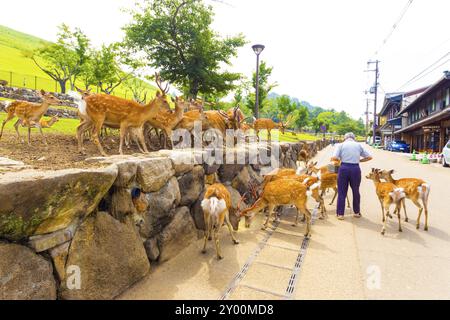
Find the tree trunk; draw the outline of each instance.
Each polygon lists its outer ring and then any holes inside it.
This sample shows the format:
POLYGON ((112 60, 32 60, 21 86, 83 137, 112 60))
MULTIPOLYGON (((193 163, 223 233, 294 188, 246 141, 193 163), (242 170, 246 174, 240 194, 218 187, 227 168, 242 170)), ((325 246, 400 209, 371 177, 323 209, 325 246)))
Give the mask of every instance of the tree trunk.
POLYGON ((58 80, 59 86, 60 84, 61 92, 61 93, 65 94, 66 92, 66 88, 67 80, 58 80))
POLYGON ((192 99, 196 100, 198 95, 199 89, 199 81, 197 80, 193 80, 191 87, 189 91, 189 94, 192 99))

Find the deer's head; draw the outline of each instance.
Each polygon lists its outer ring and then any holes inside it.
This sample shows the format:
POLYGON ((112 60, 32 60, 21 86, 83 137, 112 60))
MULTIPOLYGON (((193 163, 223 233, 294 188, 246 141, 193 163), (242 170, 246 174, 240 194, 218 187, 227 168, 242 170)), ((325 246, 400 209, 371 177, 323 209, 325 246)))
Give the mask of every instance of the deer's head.
POLYGON ((375 182, 380 182, 381 174, 379 169, 372 168, 372 170, 366 177, 366 179, 371 180, 373 180, 375 182))
POLYGON ((43 90, 41 90, 38 94, 41 99, 46 103, 50 104, 51 105, 61 104, 61 101, 52 94, 47 92, 43 90))
POLYGON ((170 109, 170 105, 165 94, 161 94, 158 90, 155 97, 148 105, 149 106, 157 107, 159 109, 157 110, 166 109, 170 109))
POLYGON ((379 172, 380 176, 380 178, 385 180, 388 181, 392 181, 393 179, 393 177, 392 177, 395 172, 394 170, 384 170, 379 172))
POLYGON ((307 165, 306 170, 306 174, 309 175, 314 174, 312 173, 317 173, 319 171, 317 167, 316 167, 318 163, 317 160, 316 162, 312 162, 307 165))

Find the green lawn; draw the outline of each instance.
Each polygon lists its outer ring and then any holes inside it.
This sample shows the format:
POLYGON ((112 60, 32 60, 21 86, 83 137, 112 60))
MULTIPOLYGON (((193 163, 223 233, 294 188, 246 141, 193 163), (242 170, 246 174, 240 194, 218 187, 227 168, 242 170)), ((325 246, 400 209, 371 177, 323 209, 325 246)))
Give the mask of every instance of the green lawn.
MULTIPOLYGON (((61 90, 50 77, 37 67, 33 61, 25 56, 23 52, 28 52, 33 51, 49 43, 49 42, 39 38, 13 30, 9 28, 0 25, 0 80, 7 80, 12 86, 29 88, 38 90, 42 89, 53 92, 61 90)), ((114 95, 131 99, 131 92, 126 87, 122 85, 115 90, 114 95)), ((144 85, 149 90, 148 98, 155 96, 156 88, 145 83, 144 85)), ((92 89, 94 93, 97 89, 93 87, 92 89)), ((82 87, 82 83, 77 85, 82 87)))
MULTIPOLYGON (((51 133, 58 134, 69 135, 76 136, 76 129, 80 122, 79 120, 75 119, 61 119, 50 128, 43 129, 45 133, 51 133)), ((17 120, 17 117, 6 124, 5 128, 5 132, 15 133, 14 125, 17 120)), ((3 123, 3 121, 6 117, 6 113, 1 112, 0 115, 0 123, 3 123)), ((21 127, 19 130, 21 134, 26 134, 28 129, 21 127)), ((48 117, 44 117, 44 119, 51 119, 48 117)), ((34 130, 39 130, 37 129, 31 129, 34 130)))

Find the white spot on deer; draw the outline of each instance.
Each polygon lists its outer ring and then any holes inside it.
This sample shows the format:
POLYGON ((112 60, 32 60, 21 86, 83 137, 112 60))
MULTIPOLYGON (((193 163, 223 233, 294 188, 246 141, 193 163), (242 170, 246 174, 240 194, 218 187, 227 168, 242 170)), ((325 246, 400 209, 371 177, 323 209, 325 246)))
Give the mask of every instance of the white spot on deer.
POLYGON ((227 208, 225 200, 220 200, 215 197, 213 197, 209 199, 204 199, 201 204, 202 209, 207 212, 212 216, 217 218, 219 215, 221 213, 227 208))
POLYGON ((389 194, 395 203, 397 203, 401 200, 405 198, 405 196, 406 196, 403 188, 396 188, 398 189, 394 189, 394 191, 389 194))
POLYGON ((320 188, 321 185, 319 181, 318 183, 316 183, 313 185, 312 185, 310 189, 312 190, 316 190, 316 189, 320 188))
POLYGON ((310 178, 306 178, 303 182, 303 184, 307 184, 310 180, 310 178))

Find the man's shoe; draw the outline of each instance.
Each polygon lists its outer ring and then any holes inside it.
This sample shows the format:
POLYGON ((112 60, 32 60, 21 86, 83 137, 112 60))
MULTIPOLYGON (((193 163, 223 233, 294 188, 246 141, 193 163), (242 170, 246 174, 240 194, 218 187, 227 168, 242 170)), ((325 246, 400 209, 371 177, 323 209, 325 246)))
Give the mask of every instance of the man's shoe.
POLYGON ((337 216, 338 220, 342 221, 345 220, 344 216, 338 216, 338 218, 337 216))
POLYGON ((362 215, 360 214, 354 214, 354 218, 358 218, 358 219, 362 217, 362 215))

